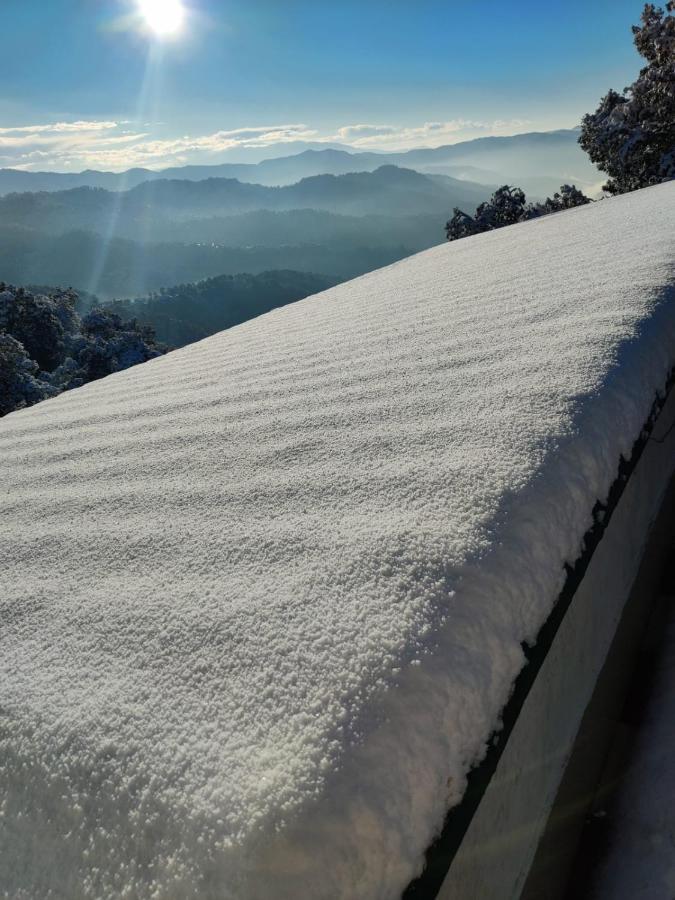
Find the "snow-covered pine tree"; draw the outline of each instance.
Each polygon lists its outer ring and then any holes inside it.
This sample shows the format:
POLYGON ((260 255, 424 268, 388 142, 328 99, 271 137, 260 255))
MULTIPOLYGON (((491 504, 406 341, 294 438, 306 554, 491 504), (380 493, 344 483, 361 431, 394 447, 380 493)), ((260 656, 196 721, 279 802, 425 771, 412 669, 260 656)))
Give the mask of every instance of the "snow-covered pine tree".
POLYGON ((675 14, 675 0, 669 0, 665 10, 646 3, 641 18, 641 25, 633 26, 634 42, 638 51, 647 61, 636 81, 621 94, 611 89, 602 100, 597 110, 583 117, 579 143, 598 167, 610 176, 603 189, 613 194, 626 192, 675 178, 675 14))
POLYGON ((110 310, 96 307, 81 320, 75 309, 77 296, 72 290, 55 289, 43 294, 0 283, 0 416, 81 385, 156 357, 168 351, 165 346, 156 342, 153 329, 134 320, 126 321, 110 310))
POLYGON ((40 377, 38 364, 28 356, 23 344, 7 333, 0 331, 0 416, 35 403, 48 397, 56 395, 59 391, 40 377))
POLYGON ((456 207, 453 210, 453 217, 447 222, 445 227, 447 240, 452 241, 473 235, 479 233, 481 229, 477 225, 473 217, 456 207))
POLYGON ((496 190, 491 199, 481 204, 476 211, 475 219, 480 231, 491 230, 520 222, 532 217, 530 207, 528 207, 524 191, 520 188, 504 185, 496 190))
POLYGON ((519 188, 505 185, 497 189, 488 202, 481 203, 473 217, 458 208, 454 208, 452 217, 445 226, 447 240, 452 241, 480 233, 496 229, 551 213, 589 203, 592 201, 573 185, 562 185, 559 191, 542 203, 528 203, 524 192, 519 188))
POLYGON ((560 211, 582 205, 592 202, 590 198, 583 194, 581 190, 577 189, 575 185, 568 185, 566 184, 561 186, 560 191, 554 193, 553 198, 547 198, 544 203, 538 206, 542 214, 560 211))

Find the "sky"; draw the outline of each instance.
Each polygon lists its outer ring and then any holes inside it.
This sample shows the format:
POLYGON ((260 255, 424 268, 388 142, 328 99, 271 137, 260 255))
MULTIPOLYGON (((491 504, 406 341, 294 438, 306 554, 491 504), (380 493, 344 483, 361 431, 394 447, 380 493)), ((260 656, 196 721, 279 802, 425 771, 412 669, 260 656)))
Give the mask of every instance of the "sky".
POLYGON ((135 166, 161 168, 173 165, 250 161, 297 151, 309 143, 388 151, 446 144, 481 136, 574 127, 611 87, 620 90, 632 81, 641 67, 629 27, 639 19, 642 3, 631 0, 358 0, 31 0, 0 0, 0 22, 4 46, 14 48, 6 59, 0 84, 0 167, 77 172, 85 168, 119 170, 135 166), (180 2, 180 27, 169 35, 155 32, 141 7, 162 19, 180 2))

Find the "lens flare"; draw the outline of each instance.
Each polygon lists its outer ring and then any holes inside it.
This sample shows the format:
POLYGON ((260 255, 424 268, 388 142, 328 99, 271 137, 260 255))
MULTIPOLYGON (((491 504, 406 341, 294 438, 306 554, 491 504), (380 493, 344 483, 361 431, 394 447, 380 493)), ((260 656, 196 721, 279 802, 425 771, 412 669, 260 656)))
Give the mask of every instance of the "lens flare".
POLYGON ((138 0, 139 11, 143 17, 148 28, 159 37, 171 36, 179 32, 183 24, 185 16, 185 10, 180 0, 138 0))

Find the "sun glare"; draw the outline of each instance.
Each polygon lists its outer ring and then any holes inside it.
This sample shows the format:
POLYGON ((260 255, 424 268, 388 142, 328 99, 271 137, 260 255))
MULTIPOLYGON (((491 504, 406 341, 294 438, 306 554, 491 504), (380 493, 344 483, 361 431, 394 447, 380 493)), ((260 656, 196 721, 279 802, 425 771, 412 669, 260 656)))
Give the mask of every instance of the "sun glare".
POLYGON ((161 37, 173 35, 180 31, 185 17, 185 10, 180 0, 138 0, 139 10, 150 30, 156 35, 161 37))

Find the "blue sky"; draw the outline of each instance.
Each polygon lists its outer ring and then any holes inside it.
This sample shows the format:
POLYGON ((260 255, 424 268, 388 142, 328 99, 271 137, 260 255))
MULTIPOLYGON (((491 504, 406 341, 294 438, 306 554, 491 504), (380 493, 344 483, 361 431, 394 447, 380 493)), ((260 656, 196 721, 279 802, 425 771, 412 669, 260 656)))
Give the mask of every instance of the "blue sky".
POLYGON ((632 44, 630 25, 638 20, 642 4, 633 0, 443 0, 332 0, 184 0, 185 16, 181 32, 163 40, 147 32, 138 13, 138 0, 1 0, 0 15, 4 46, 13 48, 0 83, 0 166, 71 170, 87 167, 118 169, 133 165, 151 166, 261 158, 267 146, 299 140, 337 142, 365 149, 391 150, 448 143, 477 136, 574 126, 610 86, 620 89, 633 80, 641 64, 632 44))

